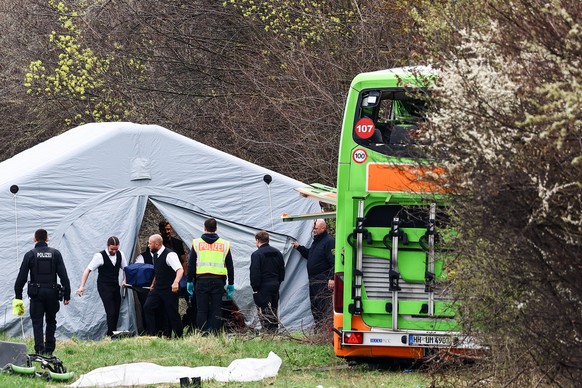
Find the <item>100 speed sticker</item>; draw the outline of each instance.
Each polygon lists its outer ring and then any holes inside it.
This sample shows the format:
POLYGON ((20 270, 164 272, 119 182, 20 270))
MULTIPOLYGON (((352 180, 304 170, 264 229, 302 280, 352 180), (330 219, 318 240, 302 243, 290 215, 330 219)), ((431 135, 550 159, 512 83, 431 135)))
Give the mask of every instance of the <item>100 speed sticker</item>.
POLYGON ((360 164, 364 163, 367 159, 368 155, 365 149, 361 148, 356 148, 353 152, 352 154, 352 158, 354 162, 360 164))

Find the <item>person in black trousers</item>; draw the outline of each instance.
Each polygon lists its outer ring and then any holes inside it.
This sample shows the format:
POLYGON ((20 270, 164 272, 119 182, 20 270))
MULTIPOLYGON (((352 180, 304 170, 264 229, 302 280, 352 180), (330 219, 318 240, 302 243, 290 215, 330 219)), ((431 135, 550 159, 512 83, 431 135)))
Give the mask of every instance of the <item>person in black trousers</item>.
POLYGON ((34 236, 35 247, 25 254, 14 286, 15 294, 15 302, 23 307, 22 296, 24 287, 30 271, 30 280, 28 284, 28 295, 30 299, 30 314, 33 326, 35 353, 51 356, 56 346, 55 334, 56 330, 56 315, 60 308, 59 299, 62 284, 63 289, 62 300, 65 305, 69 304, 71 289, 69 280, 61 253, 57 249, 48 247, 48 232, 43 229, 38 229, 34 236), (43 318, 46 319, 46 331, 43 336, 43 318), (57 276, 59 277, 61 285, 57 284, 57 276))
MULTIPOLYGON (((144 308, 147 297, 149 293, 149 289, 145 287, 151 287, 153 280, 152 276, 152 280, 149 284, 136 287, 133 287, 134 295, 136 295, 139 302, 139 310, 141 313, 141 322, 138 318, 137 324, 140 335, 145 333, 145 313, 144 308)), ((153 257, 148 247, 145 248, 147 249, 139 254, 135 259, 133 264, 148 264, 153 266, 153 257)), ((162 313, 158 315, 160 322, 157 326, 162 327, 162 322, 166 322, 167 320, 162 310, 162 313)), ((172 332, 169 328, 169 323, 163 327, 167 327, 166 335, 168 336, 172 332)))
MULTIPOLYGON (((88 277, 92 271, 98 270, 97 289, 105 310, 107 325, 106 336, 113 336, 117 328, 121 304, 121 295, 119 281, 119 271, 127 266, 127 262, 124 253, 119 250, 120 242, 116 236, 108 237, 106 249, 94 254, 93 258, 83 273, 80 286, 76 292, 79 297, 82 297, 88 277)), ((123 279, 122 284, 125 284, 125 272, 123 271, 123 279)))
POLYGON ((232 256, 230 250, 230 242, 219 237, 217 233, 217 221, 213 218, 207 218, 204 223, 204 232, 200 238, 193 239, 188 261, 187 285, 188 291, 196 300, 196 327, 205 335, 220 331, 223 322, 222 299, 227 281, 226 291, 228 298, 232 298, 234 291, 234 268, 232 256))
POLYGON ((183 269, 177 254, 164 246, 162 236, 158 234, 153 234, 148 241, 148 245, 153 258, 155 273, 153 289, 149 293, 144 306, 147 333, 152 336, 157 335, 160 331, 156 324, 156 313, 158 308, 162 307, 169 320, 171 328, 176 338, 182 337, 183 331, 183 327, 178 308, 178 299, 179 283, 183 275, 183 269))
POLYGON ((250 282, 253 292, 253 298, 258 310, 259 318, 263 330, 270 332, 276 332, 278 327, 278 319, 277 314, 278 308, 280 284, 284 281, 285 275, 285 265, 282 253, 277 249, 269 245, 269 234, 265 231, 260 231, 255 234, 256 245, 258 249, 251 254, 250 275, 250 282))
MULTIPOLYGON (((181 280, 178 294, 180 299, 183 299, 186 305, 190 306, 195 303, 187 291, 187 269, 187 248, 185 243, 181 239, 174 236, 173 233, 173 226, 166 220, 161 220, 158 225, 160 233, 163 239, 163 245, 176 253, 181 263, 184 270, 184 275, 181 280)), ((169 322, 166 321, 165 332, 170 332, 169 322)), ((183 322, 191 326, 194 322, 183 322)), ((186 315, 183 320, 188 321, 188 315, 186 315)))
POLYGON ((307 261, 307 269, 309 281, 309 293, 313 317, 316 326, 320 326, 332 320, 332 292, 334 285, 334 279, 333 281, 335 261, 333 251, 335 247, 335 239, 327 231, 327 225, 324 219, 318 219, 314 221, 313 234, 313 242, 309 248, 302 246, 297 242, 294 242, 294 246, 307 261))

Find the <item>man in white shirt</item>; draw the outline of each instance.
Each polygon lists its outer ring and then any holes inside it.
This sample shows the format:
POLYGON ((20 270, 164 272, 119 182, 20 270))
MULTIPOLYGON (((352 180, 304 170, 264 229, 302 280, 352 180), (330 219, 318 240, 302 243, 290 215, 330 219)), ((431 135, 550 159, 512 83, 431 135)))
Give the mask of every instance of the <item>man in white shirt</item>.
POLYGON ((181 337, 183 333, 183 328, 181 318, 178 309, 179 293, 179 284, 184 272, 181 262, 176 253, 163 245, 163 237, 157 233, 149 237, 148 246, 153 258, 155 273, 153 287, 148 296, 144 306, 146 324, 146 328, 148 335, 157 335, 161 328, 156 328, 156 310, 161 306, 169 320, 171 328, 177 338, 181 337))

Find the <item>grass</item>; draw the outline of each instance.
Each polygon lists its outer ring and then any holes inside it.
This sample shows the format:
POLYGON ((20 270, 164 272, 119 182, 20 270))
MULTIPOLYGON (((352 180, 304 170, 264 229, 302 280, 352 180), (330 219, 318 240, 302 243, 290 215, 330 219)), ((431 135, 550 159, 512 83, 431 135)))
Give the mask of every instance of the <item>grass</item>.
MULTIPOLYGON (((423 372, 393 369, 389 370, 372 370, 365 364, 353 366, 348 365, 346 361, 335 356, 331 344, 313 344, 304 337, 288 337, 239 334, 204 337, 190 334, 179 340, 171 340, 154 337, 137 337, 114 340, 105 339, 101 341, 67 340, 58 342, 55 354, 60 358, 67 370, 75 372, 75 378, 65 383, 45 380, 6 373, 0 374, 0 387, 59 387, 74 382, 81 375, 100 367, 137 362, 149 362, 164 366, 227 366, 234 360, 240 358, 266 358, 271 350, 282 358, 283 362, 276 377, 256 382, 232 382, 202 381, 203 387, 339 387, 425 387, 429 379, 423 372)), ((32 340, 0 338, 5 341, 26 343, 30 350, 33 346, 32 340)), ((150 387, 177 387, 181 384, 177 383, 150 385, 150 387)))

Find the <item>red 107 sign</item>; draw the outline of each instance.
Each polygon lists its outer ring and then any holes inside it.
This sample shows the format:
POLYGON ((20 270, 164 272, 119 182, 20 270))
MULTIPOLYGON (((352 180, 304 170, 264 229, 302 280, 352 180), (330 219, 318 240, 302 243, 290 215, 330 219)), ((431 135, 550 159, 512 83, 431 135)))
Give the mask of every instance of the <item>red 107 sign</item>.
POLYGON ((365 117, 358 120, 355 126, 355 130, 356 134, 359 138, 366 139, 370 138, 374 133, 374 122, 370 119, 365 117))

